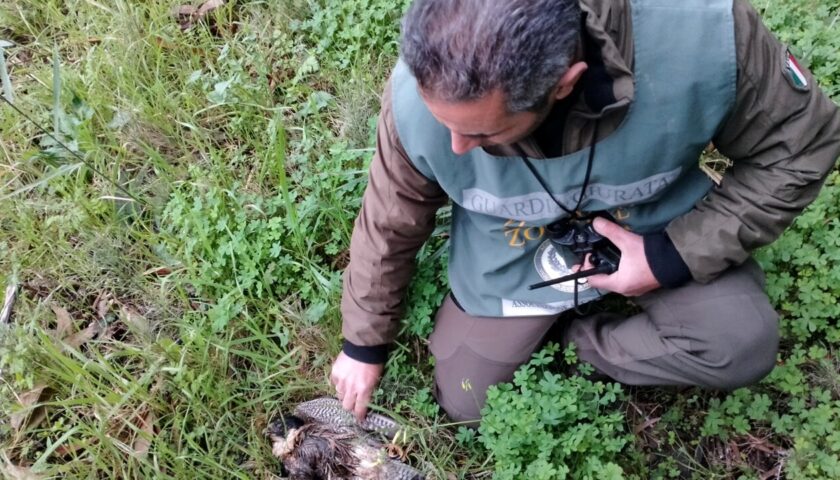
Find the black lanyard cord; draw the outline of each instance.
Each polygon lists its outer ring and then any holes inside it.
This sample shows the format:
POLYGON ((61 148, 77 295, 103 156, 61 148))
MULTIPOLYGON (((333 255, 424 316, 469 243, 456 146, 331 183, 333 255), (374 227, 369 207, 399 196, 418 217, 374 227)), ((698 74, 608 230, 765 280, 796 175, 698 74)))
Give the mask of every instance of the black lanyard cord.
MULTIPOLYGON (((520 145, 515 143, 515 147, 518 151, 522 160, 538 182, 557 206, 571 216, 576 216, 586 193, 590 180, 595 156, 599 127, 599 120, 595 121, 593 136, 590 143, 590 149, 584 179, 579 197, 573 210, 569 209, 557 200, 548 187, 544 179, 540 176, 520 145)), ((575 311, 579 314, 583 314, 579 309, 579 287, 578 280, 574 280, 574 285, 573 298, 575 311)), ((584 258, 580 258, 579 261, 582 266, 584 258)))
POLYGON ((555 204, 568 214, 573 217, 580 207, 588 187, 594 162, 599 126, 599 120, 596 120, 592 137, 585 175, 580 194, 574 209, 571 210, 559 202, 551 192, 543 178, 539 175, 531 161, 529 160, 521 146, 517 143, 515 146, 521 158, 534 177, 546 192, 555 204))

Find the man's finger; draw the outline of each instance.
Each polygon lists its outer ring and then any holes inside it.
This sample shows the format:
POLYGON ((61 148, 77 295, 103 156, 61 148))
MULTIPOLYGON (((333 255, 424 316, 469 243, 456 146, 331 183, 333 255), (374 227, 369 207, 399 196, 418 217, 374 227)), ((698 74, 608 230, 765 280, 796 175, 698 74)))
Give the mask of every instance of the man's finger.
POLYGON ((365 417, 366 417, 367 407, 371 399, 372 392, 365 391, 361 393, 357 396, 354 412, 356 419, 360 422, 364 421, 365 417))
POLYGON ((334 382, 332 377, 331 382, 334 386, 336 394, 336 396, 340 401, 343 400, 346 387, 343 383, 336 378, 334 382))
POLYGON ((349 412, 354 412, 356 395, 352 392, 344 392, 343 397, 339 399, 342 403, 342 407, 349 412))
POLYGON ((624 228, 617 224, 600 217, 598 217, 593 220, 593 226, 596 232, 604 236, 620 249, 622 249, 627 232, 624 228))
MULTIPOLYGON (((599 274, 588 277, 586 280, 590 286, 590 287, 598 289, 610 290, 613 280, 610 275, 604 274, 599 274)), ((595 268, 590 262, 591 254, 587 254, 584 260, 583 267, 584 270, 595 268)))
POLYGON ((613 282, 610 276, 603 274, 593 275, 587 279, 590 287, 595 288, 600 290, 604 290, 613 291, 611 287, 613 282))

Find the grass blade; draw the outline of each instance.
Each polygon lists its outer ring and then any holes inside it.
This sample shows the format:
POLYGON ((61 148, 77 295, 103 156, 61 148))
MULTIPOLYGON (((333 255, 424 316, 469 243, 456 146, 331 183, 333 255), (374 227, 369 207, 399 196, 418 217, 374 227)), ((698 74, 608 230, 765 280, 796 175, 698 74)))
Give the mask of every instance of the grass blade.
POLYGON ((62 110, 60 101, 61 93, 60 60, 57 43, 55 46, 54 44, 53 59, 53 112, 54 134, 57 138, 60 138, 60 122, 62 114, 62 110))
POLYGON ((8 42, 0 40, 0 79, 2 82, 3 94, 10 103, 14 101, 11 81, 7 70, 4 47, 12 45, 8 42))
POLYGON ((0 201, 4 201, 42 186, 46 184, 51 180, 58 177, 72 173, 76 171, 83 166, 83 163, 79 163, 62 165, 40 179, 39 180, 0 197, 0 201))

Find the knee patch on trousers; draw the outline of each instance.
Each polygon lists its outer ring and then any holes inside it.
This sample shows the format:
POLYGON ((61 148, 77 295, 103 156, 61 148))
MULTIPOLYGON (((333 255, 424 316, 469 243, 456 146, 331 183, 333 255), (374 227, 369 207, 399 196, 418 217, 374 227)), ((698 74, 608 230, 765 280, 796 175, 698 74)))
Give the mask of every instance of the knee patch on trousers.
POLYGON ((435 388, 438 401, 450 417, 458 421, 477 421, 486 399, 486 391, 491 385, 512 380, 515 371, 539 345, 546 332, 554 322, 554 316, 509 318, 479 317, 469 315, 455 305, 451 297, 447 297, 436 316, 435 329, 430 338, 430 349, 436 360, 435 373, 435 388))
POLYGON ((497 362, 483 357, 474 351, 466 345, 460 345, 450 356, 442 358, 436 356, 436 363, 434 372, 436 396, 440 405, 454 421, 473 421, 477 422, 480 418, 480 412, 486 400, 486 392, 489 387, 498 383, 512 380, 514 373, 522 362, 507 363, 497 362))

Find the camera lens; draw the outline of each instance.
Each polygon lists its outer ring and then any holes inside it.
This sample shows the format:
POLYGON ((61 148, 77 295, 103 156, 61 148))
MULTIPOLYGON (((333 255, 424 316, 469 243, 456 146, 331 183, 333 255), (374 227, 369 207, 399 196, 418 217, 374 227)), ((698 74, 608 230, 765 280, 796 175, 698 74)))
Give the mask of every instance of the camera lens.
POLYGON ((566 219, 553 222, 549 224, 545 227, 547 233, 550 238, 561 237, 568 231, 568 223, 566 219))

